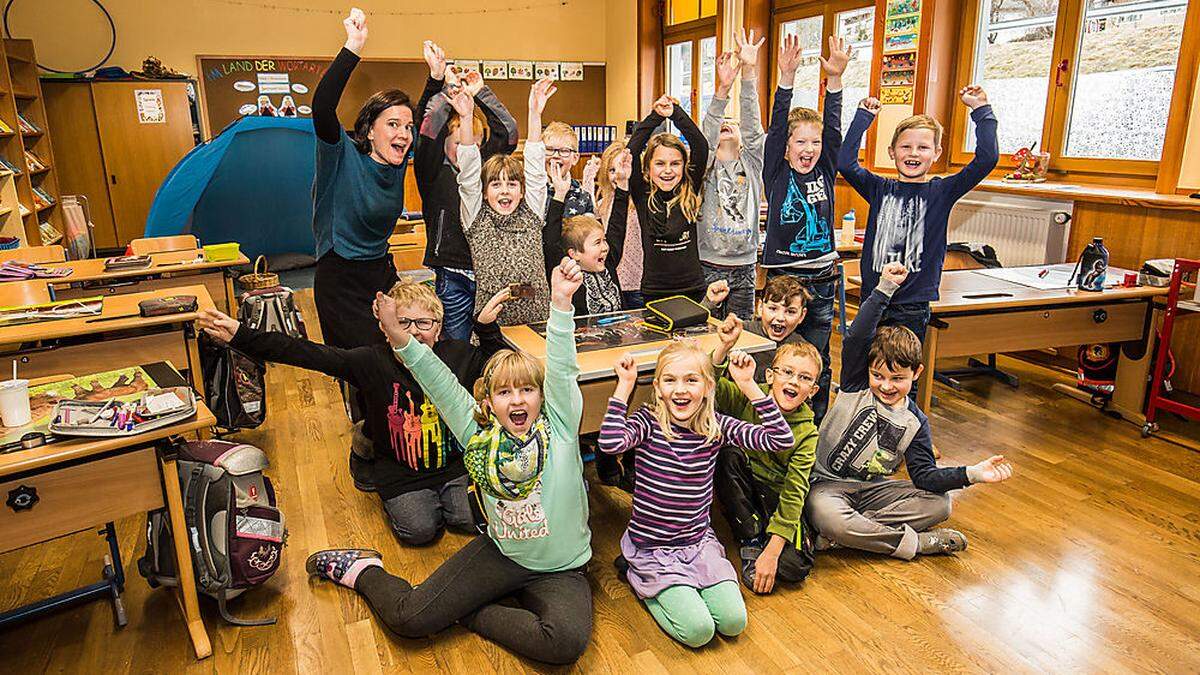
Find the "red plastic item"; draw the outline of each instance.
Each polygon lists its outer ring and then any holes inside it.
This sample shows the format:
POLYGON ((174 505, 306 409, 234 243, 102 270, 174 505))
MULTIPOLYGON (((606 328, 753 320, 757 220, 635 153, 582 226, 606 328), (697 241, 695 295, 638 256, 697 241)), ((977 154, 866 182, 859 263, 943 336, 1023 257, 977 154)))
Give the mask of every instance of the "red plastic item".
POLYGON ((1174 323, 1179 311, 1178 305, 1185 275, 1200 273, 1200 260, 1184 259, 1176 259, 1171 279, 1159 343, 1152 374, 1151 387, 1146 410, 1146 422, 1142 429, 1142 434, 1145 438, 1158 429, 1156 419, 1158 411, 1163 410, 1175 413, 1192 420, 1200 419, 1200 407, 1187 405, 1170 399, 1162 395, 1163 376, 1169 355, 1174 323))

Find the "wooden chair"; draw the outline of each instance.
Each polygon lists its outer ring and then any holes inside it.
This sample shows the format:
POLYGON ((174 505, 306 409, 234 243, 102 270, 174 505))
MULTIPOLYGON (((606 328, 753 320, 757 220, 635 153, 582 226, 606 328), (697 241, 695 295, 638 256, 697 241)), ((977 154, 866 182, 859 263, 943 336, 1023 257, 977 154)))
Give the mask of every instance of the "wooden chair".
POLYGON ((148 255, 154 253, 194 250, 200 247, 195 235, 185 234, 179 235, 135 239, 130 242, 130 249, 134 255, 148 255))
POLYGON ((15 281, 0 283, 0 307, 13 307, 50 302, 52 298, 48 280, 44 279, 31 279, 22 281, 15 281))
POLYGON ((60 245, 49 245, 47 246, 25 246, 10 250, 0 251, 0 262, 11 261, 20 261, 32 263, 51 263, 62 262, 66 260, 64 248, 60 245))

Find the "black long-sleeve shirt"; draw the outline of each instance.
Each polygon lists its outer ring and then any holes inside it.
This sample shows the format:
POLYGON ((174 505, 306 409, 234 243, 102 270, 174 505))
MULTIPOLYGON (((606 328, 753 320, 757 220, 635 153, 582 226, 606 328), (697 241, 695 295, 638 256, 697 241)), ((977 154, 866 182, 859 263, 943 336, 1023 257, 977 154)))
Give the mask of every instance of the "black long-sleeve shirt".
MULTIPOLYGON (((388 343, 343 350, 278 333, 254 330, 242 325, 230 343, 232 347, 258 359, 291 365, 320 372, 349 382, 360 390, 365 405, 363 433, 373 442, 376 453, 375 475, 380 496, 385 500, 407 492, 439 486, 464 474, 461 449, 409 370, 398 361, 388 343)), ((435 344, 433 352, 446 363, 464 386, 470 389, 481 374, 486 360, 505 345, 495 324, 475 324, 480 341, 478 348, 460 340, 443 340, 435 344)), ((339 409, 327 414, 341 414, 339 409)))

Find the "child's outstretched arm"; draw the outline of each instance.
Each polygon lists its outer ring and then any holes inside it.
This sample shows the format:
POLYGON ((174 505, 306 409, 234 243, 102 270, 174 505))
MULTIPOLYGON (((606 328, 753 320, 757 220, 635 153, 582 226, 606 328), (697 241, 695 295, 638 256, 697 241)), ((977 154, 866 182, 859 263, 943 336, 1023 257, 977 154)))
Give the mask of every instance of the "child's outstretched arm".
POLYGON ((479 143, 481 157, 484 161, 494 155, 511 153, 516 150, 519 138, 517 123, 513 115, 486 84, 479 72, 471 71, 466 78, 465 87, 482 113, 490 131, 486 139, 481 139, 479 143))
POLYGON ((475 351, 478 362, 478 368, 471 371, 481 373, 483 366, 489 358, 497 352, 508 347, 507 343, 503 339, 501 331, 496 321, 506 302, 511 300, 511 288, 505 287, 492 296, 475 319, 473 329, 479 340, 479 344, 475 351))
POLYGON ((836 171, 842 143, 841 127, 842 97, 842 76, 854 52, 849 43, 842 38, 830 36, 828 40, 829 46, 829 58, 820 57, 822 70, 826 76, 826 89, 824 99, 821 163, 831 171, 836 171))
POLYGON ((615 276, 623 257, 627 227, 629 178, 632 171, 632 154, 625 149, 614 161, 615 171, 614 183, 615 185, 613 202, 606 228, 606 241, 609 247, 609 252, 604 265, 609 273, 615 276))
POLYGON ((860 391, 868 386, 869 352, 879 322, 894 293, 908 276, 908 271, 902 262, 890 262, 884 266, 878 284, 861 306, 859 311, 843 338, 840 385, 841 391, 852 392, 860 391))
POLYGON ((883 184, 883 179, 875 175, 860 165, 858 159, 858 153, 864 134, 874 121, 881 105, 876 98, 867 98, 862 100, 850 127, 841 143, 837 159, 837 169, 859 194, 870 201, 876 189, 883 184))
POLYGON ((708 164, 709 148, 704 136, 693 120, 681 106, 673 104, 670 118, 689 145, 689 157, 686 169, 694 190, 702 190, 704 177, 708 164))
POLYGON ((729 373, 745 397, 750 400, 762 423, 757 425, 724 416, 720 418, 722 427, 722 442, 742 448, 767 452, 780 452, 791 448, 794 442, 793 433, 774 400, 769 394, 765 394, 754 382, 755 363, 753 358, 743 352, 735 352, 730 358, 729 373))
POLYGON ((971 109, 971 117, 975 124, 976 148, 974 156, 969 163, 958 172, 945 178, 943 183, 950 192, 953 201, 959 199, 981 182, 998 164, 999 154, 997 130, 998 122, 993 109, 988 102, 986 93, 979 85, 969 85, 960 91, 961 100, 971 109))
POLYGON ((738 64, 735 55, 731 52, 724 52, 717 57, 716 65, 717 82, 714 94, 702 118, 701 128, 709 147, 709 158, 705 168, 710 168, 715 161, 716 151, 719 145, 720 131, 727 107, 729 94, 738 71, 738 64))
POLYGON ((545 405, 548 414, 556 416, 566 429, 577 430, 582 417, 583 401, 577 379, 579 370, 574 332, 575 327, 574 316, 573 296, 583 281, 582 271, 574 260, 564 257, 559 265, 553 270, 550 281, 551 289, 551 300, 550 315, 547 322, 546 345, 545 405))
POLYGON ((524 149, 525 201, 536 214, 541 214, 545 211, 547 199, 547 175, 545 165, 545 147, 542 141, 542 115, 549 99, 558 91, 550 78, 542 78, 531 87, 529 101, 528 137, 524 149))
POLYGON ((458 128, 459 144, 457 150, 459 169, 456 179, 460 197, 461 223, 464 233, 469 232, 482 206, 483 187, 481 181, 481 170, 482 162, 478 146, 475 139, 471 121, 474 109, 473 98, 465 91, 459 91, 450 101, 461 121, 458 128))
POLYGON ((570 175, 560 163, 552 163, 548 173, 551 190, 551 199, 545 215, 545 223, 542 231, 543 255, 547 278, 551 278, 554 270, 566 253, 562 245, 562 232, 565 210, 565 202, 570 186, 570 175))
POLYGON ((786 36, 782 42, 778 60, 780 70, 778 84, 774 99, 764 152, 764 161, 763 178, 766 185, 771 186, 779 172, 787 170, 786 154, 788 139, 788 119, 793 96, 792 88, 801 53, 799 41, 795 36, 786 36))
POLYGON ((631 417, 627 417, 629 400, 636 386, 637 374, 636 361, 630 353, 624 353, 614 366, 618 382, 609 400, 607 410, 601 425, 598 441, 599 450, 608 454, 618 454, 635 448, 647 439, 650 433, 649 415, 642 410, 631 417))
POLYGON ((210 336, 245 354, 260 360, 290 365, 319 372, 348 381, 355 386, 360 386, 358 372, 352 367, 353 361, 349 350, 312 342, 301 338, 294 338, 279 332, 255 330, 217 310, 202 310, 198 319, 199 327, 210 336))
POLYGON ((423 56, 429 68, 429 73, 425 86, 419 99, 414 119, 415 129, 420 129, 431 99, 443 90, 445 83, 445 73, 447 66, 445 53, 437 44, 430 40, 425 40, 423 44, 423 56))
POLYGON ((756 41, 753 29, 747 39, 744 29, 739 29, 735 37, 741 69, 740 114, 740 127, 743 147, 742 156, 748 174, 757 177, 762 177, 764 161, 764 147, 766 136, 762 123, 757 77, 757 62, 759 49, 765 41, 765 36, 756 41))

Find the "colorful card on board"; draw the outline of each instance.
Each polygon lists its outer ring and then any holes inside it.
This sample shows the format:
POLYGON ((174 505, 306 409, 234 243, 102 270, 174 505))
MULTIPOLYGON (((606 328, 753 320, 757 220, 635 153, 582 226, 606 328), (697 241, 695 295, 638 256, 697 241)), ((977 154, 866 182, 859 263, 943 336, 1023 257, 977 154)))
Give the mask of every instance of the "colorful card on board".
POLYGON ((534 67, 532 62, 528 61, 508 61, 508 73, 509 79, 524 80, 530 80, 534 79, 534 67))

